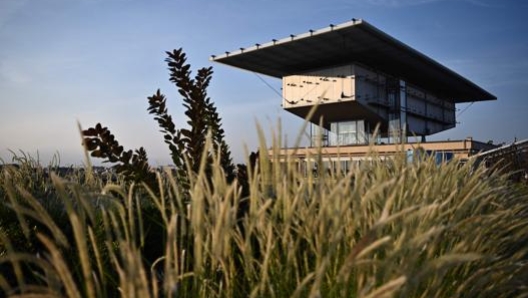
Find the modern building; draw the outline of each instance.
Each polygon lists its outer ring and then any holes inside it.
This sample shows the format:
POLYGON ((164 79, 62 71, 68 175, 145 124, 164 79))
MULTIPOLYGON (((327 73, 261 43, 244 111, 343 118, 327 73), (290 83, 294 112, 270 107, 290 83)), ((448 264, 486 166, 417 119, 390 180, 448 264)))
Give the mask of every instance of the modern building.
MULTIPOLYGON (((348 22, 269 42, 211 57, 211 60, 282 80, 282 107, 292 113, 311 122, 311 143, 309 147, 295 149, 296 154, 301 159, 319 146, 323 146, 323 153, 330 159, 337 156, 361 159, 371 150, 377 151, 380 156, 391 156, 402 149, 397 144, 403 144, 405 150, 412 150, 419 146, 424 149, 462 158, 496 147, 490 144, 475 141, 470 138, 460 141, 426 142, 427 136, 456 127, 456 103, 496 100, 495 96, 446 67, 383 32, 361 19, 353 19, 348 22), (410 136, 419 137, 420 143, 407 143, 410 136)), ((295 151, 285 148, 281 154, 290 154, 295 151)))

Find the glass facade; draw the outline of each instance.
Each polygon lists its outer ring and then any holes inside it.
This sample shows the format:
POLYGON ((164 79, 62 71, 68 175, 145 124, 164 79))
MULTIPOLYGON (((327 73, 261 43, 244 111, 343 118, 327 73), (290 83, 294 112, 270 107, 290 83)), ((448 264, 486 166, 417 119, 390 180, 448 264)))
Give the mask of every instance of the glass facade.
MULTIPOLYGON (((389 139, 389 143, 396 143, 407 142, 407 112, 407 99, 406 82, 402 80, 399 80, 397 87, 393 87, 393 89, 388 91, 388 99, 391 110, 389 114, 389 130, 388 135, 389 139)), ((396 85, 396 82, 393 83, 396 85)))
POLYGON ((323 129, 316 125, 311 124, 311 146, 317 147, 320 143, 323 146, 336 146, 359 145, 369 144, 368 143, 369 132, 368 127, 363 119, 354 121, 332 122, 330 125, 330 130, 323 129))
POLYGON ((310 132, 311 144, 309 144, 313 147, 317 147, 319 146, 323 147, 328 146, 329 131, 318 125, 316 125, 312 123, 310 123, 310 132))
POLYGON ((345 122, 337 122, 331 123, 331 132, 333 133, 331 141, 331 145, 343 145, 356 144, 358 143, 357 128, 357 121, 349 121, 345 122))

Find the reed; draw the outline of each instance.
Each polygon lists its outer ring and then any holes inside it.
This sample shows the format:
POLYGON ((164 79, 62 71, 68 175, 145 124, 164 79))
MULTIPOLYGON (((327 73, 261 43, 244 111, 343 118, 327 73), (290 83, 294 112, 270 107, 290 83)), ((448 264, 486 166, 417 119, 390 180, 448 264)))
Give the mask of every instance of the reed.
MULTIPOLYGON (((156 174, 159 190, 151 191, 142 183, 103 183, 96 177, 90 182, 54 175, 46 179, 35 178, 24 168, 4 168, 0 175, 0 236, 1 296, 15 297, 379 297, 521 297, 528 294, 525 282, 528 278, 528 191, 521 186, 510 183, 505 176, 488 172, 469 163, 461 166, 455 162, 438 165, 428 158, 408 164, 403 157, 382 161, 375 158, 344 173, 339 170, 301 173, 292 157, 282 162, 273 157, 261 156, 254 168, 249 170, 249 196, 242 197, 238 181, 228 182, 221 166, 221 155, 203 157, 198 172, 188 171, 188 186, 182 187, 170 169, 156 174)), ((276 150, 281 146, 278 135, 271 143, 276 150)), ((265 140, 261 137, 261 148, 267 148, 265 140)), ((214 150, 210 138, 205 145, 214 150)))

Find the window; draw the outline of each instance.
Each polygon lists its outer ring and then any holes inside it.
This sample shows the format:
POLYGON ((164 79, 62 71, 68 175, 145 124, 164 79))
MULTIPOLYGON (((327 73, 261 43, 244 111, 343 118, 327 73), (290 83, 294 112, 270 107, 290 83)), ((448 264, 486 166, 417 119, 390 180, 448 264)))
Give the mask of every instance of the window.
POLYGON ((329 131, 318 125, 311 123, 310 124, 310 138, 311 145, 312 147, 323 146, 328 146, 328 140, 329 136, 328 135, 329 131))
POLYGON ((365 131, 365 124, 363 120, 353 121, 337 122, 331 123, 331 128, 330 137, 329 141, 331 146, 355 145, 360 144, 366 144, 367 142, 365 131))
POLYGON ((370 134, 368 123, 363 120, 354 121, 334 122, 330 124, 330 130, 327 130, 314 124, 311 124, 310 132, 311 140, 311 146, 316 147, 320 141, 322 146, 343 146, 350 145, 367 144, 370 134))
POLYGON ((351 121, 347 122, 343 122, 339 123, 338 132, 338 139, 339 145, 346 145, 357 144, 357 125, 356 121, 351 121))

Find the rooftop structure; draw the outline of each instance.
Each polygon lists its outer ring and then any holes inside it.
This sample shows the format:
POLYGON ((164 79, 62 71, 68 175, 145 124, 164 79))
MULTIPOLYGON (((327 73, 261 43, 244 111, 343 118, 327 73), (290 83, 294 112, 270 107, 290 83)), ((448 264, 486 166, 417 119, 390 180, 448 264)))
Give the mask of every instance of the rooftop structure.
POLYGON ((413 49, 376 28, 363 20, 359 19, 317 30, 311 30, 307 33, 291 36, 286 38, 252 46, 216 56, 211 56, 211 60, 236 67, 278 78, 309 72, 338 65, 360 63, 390 75, 395 76, 416 84, 442 97, 449 98, 457 103, 496 99, 496 97, 468 80, 423 54, 413 49))
POLYGON ((495 96, 453 71, 383 32, 361 19, 354 19, 348 22, 277 40, 210 57, 213 61, 282 79, 282 105, 284 109, 305 119, 314 105, 319 105, 311 118, 312 146, 321 145, 326 147, 361 146, 371 143, 407 143, 407 136, 421 136, 424 143, 426 136, 455 127, 456 123, 455 107, 456 103, 495 100, 495 96), (378 134, 374 135, 375 127, 379 127, 378 134))

